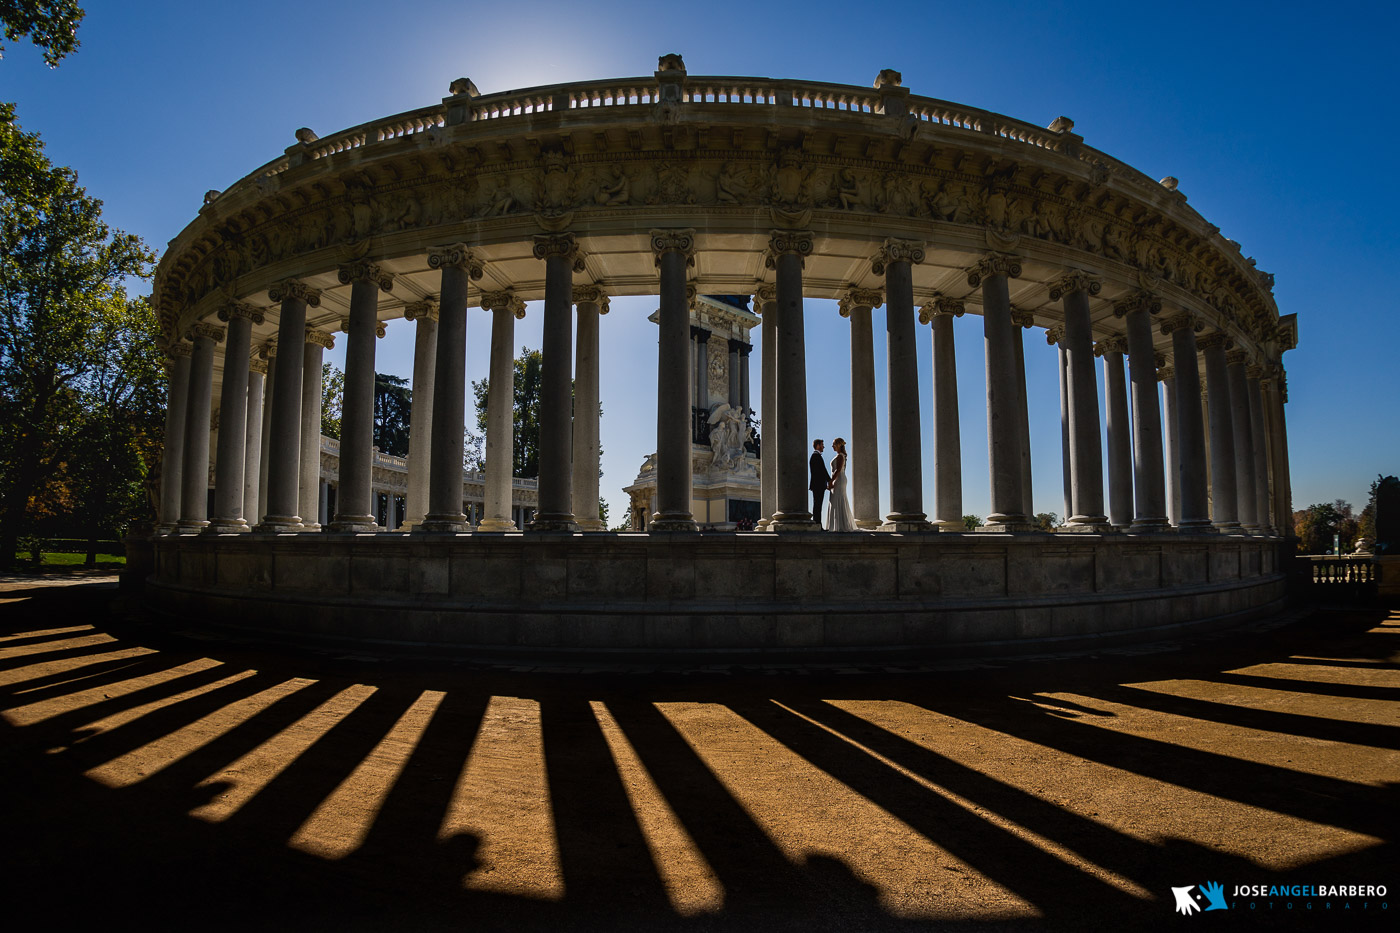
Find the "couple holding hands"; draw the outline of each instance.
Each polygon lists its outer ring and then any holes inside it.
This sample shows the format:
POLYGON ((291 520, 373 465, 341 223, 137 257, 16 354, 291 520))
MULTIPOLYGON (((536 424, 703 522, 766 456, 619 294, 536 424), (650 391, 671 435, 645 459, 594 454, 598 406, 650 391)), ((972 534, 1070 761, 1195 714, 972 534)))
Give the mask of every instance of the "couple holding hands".
POLYGON ((833 440, 833 448, 836 453, 828 470, 823 460, 824 439, 816 439, 813 443, 814 451, 810 459, 810 487, 813 503, 812 516, 828 531, 857 531, 847 494, 847 463, 846 444, 843 438, 833 440), (821 509, 827 491, 831 491, 831 500, 828 506, 824 524, 821 509))

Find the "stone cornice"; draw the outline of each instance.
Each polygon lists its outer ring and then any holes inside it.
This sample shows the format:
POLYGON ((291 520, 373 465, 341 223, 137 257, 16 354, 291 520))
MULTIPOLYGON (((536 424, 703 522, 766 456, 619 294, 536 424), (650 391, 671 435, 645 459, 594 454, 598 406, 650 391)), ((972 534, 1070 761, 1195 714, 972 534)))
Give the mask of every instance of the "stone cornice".
POLYGON ((1010 278, 1018 278, 1021 274, 1022 270, 1020 257, 1013 254, 994 252, 990 252, 965 272, 969 286, 973 288, 979 287, 984 279, 996 275, 1004 275, 1010 278))
POLYGON ((1079 270, 1070 270, 1063 275, 1050 286, 1049 297, 1051 301, 1059 301, 1062 297, 1078 292, 1082 292, 1089 296, 1095 296, 1100 293, 1102 286, 1100 281, 1079 270))
POLYGON ((240 301, 229 301, 217 311, 217 316, 220 321, 228 322, 234 318, 239 318, 247 320, 253 324, 263 324, 265 319, 264 312, 255 306, 240 301))
POLYGON ((436 323, 439 319, 439 307, 437 301, 430 298, 406 304, 404 308, 404 318, 409 321, 424 320, 436 323))
POLYGON ((516 295, 512 289, 506 289, 498 291, 483 292, 481 296, 481 307, 488 311, 509 311, 518 319, 524 319, 526 311, 526 306, 524 301, 516 295))
POLYGON ((965 312, 965 301, 936 292, 933 297, 920 308, 919 317, 919 323, 924 324, 931 323, 934 318, 943 315, 955 317, 962 317, 965 312))
POLYGON ((878 276, 884 276, 888 266, 897 262, 907 262, 913 264, 921 263, 925 257, 924 241, 887 238, 871 262, 872 273, 878 276))
POLYGON ((433 248, 428 254, 428 266, 433 269, 455 268, 466 272, 471 281, 480 280, 484 274, 484 263, 470 246, 460 243, 433 248))
POLYGON ((321 290, 307 285, 298 279, 285 279, 270 286, 268 290, 270 300, 274 302, 281 302, 287 300, 301 300, 310 307, 319 307, 321 300, 321 290))
POLYGON ((545 260, 554 257, 563 258, 569 261, 574 272, 583 272, 586 267, 576 236, 572 233, 551 233, 534 235, 532 252, 535 258, 545 260))
POLYGON ((663 255, 670 252, 676 252, 684 255, 687 267, 695 266, 695 231, 692 227, 680 229, 653 229, 649 232, 650 248, 654 255, 655 264, 659 267, 663 255))
POLYGON ((304 338, 305 343, 318 345, 326 349, 334 349, 334 334, 311 327, 306 327, 304 338))
POLYGON ((573 304, 590 303, 597 305, 600 314, 607 314, 610 309, 610 296, 602 287, 596 284, 588 284, 584 285, 574 285, 572 291, 573 304))
POLYGON ((210 339, 216 343, 221 343, 225 338, 226 328, 201 321, 194 324, 188 332, 189 339, 206 338, 210 339))
POLYGON ((858 308, 874 309, 884 303, 884 295, 882 290, 878 289, 863 288, 852 286, 838 302, 838 311, 841 316, 849 318, 852 312, 858 308))
POLYGON ((394 275, 386 271, 380 266, 372 261, 363 259, 340 265, 338 271, 338 280, 343 284, 349 284, 359 281, 374 282, 382 292, 392 292, 394 280, 394 275))

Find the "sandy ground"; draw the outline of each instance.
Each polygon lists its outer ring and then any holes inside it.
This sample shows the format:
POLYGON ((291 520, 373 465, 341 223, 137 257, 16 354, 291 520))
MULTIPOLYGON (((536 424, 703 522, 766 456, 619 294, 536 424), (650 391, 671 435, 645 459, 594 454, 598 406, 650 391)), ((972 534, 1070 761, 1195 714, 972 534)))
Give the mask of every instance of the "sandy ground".
POLYGON ((42 916, 47 930, 134 923, 155 930, 794 930, 1235 928, 1244 924, 1293 929, 1393 928, 1400 881, 1400 612, 1350 610, 1301 614, 1290 625, 1133 653, 965 665, 916 674, 776 670, 746 673, 523 673, 441 661, 291 651, 197 636, 121 610, 111 578, 0 578, 0 895, 6 916, 42 916), (1387 885, 1389 897, 1232 897, 1243 884, 1387 885), (1229 909, 1178 915, 1171 888, 1221 882, 1229 909))

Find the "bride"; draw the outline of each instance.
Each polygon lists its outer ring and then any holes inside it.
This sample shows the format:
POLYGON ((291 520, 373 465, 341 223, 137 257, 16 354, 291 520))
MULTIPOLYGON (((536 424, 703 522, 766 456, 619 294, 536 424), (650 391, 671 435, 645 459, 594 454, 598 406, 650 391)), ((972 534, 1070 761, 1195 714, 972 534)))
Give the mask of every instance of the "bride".
POLYGON ((826 526, 827 531, 853 532, 859 530, 854 522, 846 490, 847 484, 847 464, 846 443, 842 437, 834 440, 832 445, 837 454, 831 464, 831 480, 829 486, 831 493, 827 511, 826 526))

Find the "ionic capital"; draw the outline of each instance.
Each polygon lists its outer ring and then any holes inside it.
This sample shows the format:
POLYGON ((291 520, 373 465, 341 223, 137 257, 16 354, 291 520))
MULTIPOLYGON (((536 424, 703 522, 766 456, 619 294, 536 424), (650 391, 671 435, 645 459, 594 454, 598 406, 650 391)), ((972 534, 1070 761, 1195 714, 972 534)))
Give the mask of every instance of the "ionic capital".
POLYGON ((484 263, 471 248, 464 244, 459 243, 435 248, 429 252, 428 261, 430 268, 437 269, 455 268, 466 272, 470 280, 480 280, 484 274, 484 263))
POLYGON ((515 294, 512 289, 499 290, 501 291, 483 292, 481 298, 481 306, 484 310, 493 311, 509 311, 518 319, 523 319, 525 315, 525 302, 515 294))
POLYGON ((226 328, 201 321, 194 323, 187 333, 187 337, 192 340, 199 338, 208 338, 218 344, 225 339, 226 328))
POLYGON ((838 310, 841 316, 849 318, 852 312, 858 308, 865 308, 869 309, 880 306, 884 300, 883 292, 879 289, 872 289, 851 287, 843 297, 839 299, 838 310))
POLYGON ((811 231, 789 230, 772 230, 765 259, 766 268, 776 268, 777 256, 795 254, 804 259, 813 252, 815 234, 811 231))
POLYGON ((404 318, 410 321, 423 320, 434 322, 439 321, 439 308, 437 302, 431 299, 426 299, 406 304, 404 308, 404 318))
POLYGON ((546 260, 553 257, 565 258, 570 262, 574 272, 583 272, 586 267, 575 235, 571 233, 536 234, 533 238, 533 254, 537 259, 546 260))
POLYGON ((191 355, 192 349, 192 344, 183 341, 167 348, 166 355, 172 360, 179 358, 187 358, 191 355))
POLYGON ((259 358, 270 361, 276 358, 277 352, 277 343, 269 341, 261 346, 258 350, 256 354, 259 358))
MULTIPOLYGON (((383 338, 386 336, 386 325, 384 321, 376 319, 375 324, 376 337, 383 338)), ((351 318, 348 316, 341 316, 341 331, 348 334, 350 331, 351 318)))
POLYGON ((695 231, 692 227, 682 229, 653 229, 649 231, 650 243, 656 265, 660 266, 662 256, 671 252, 677 252, 684 256, 688 267, 695 265, 695 231))
POLYGON ((1013 325, 1018 325, 1024 328, 1028 329, 1035 326, 1035 320, 1033 312, 1027 310, 1012 308, 1010 314, 1010 318, 1013 325))
POLYGON ((327 349, 333 349, 334 345, 334 335, 328 332, 307 326, 304 339, 306 344, 315 344, 327 349))
POLYGON ((228 322, 234 318, 239 318, 247 320, 254 324, 262 324, 265 319, 263 311, 255 306, 239 301, 230 301, 218 310, 217 316, 220 321, 228 322))
POLYGON ((1226 333, 1220 331, 1216 331, 1197 339, 1197 350, 1204 350, 1219 347, 1227 348, 1232 346, 1232 342, 1226 333))
POLYGON ((966 271, 969 286, 975 288, 980 286, 984 279, 996 275, 1004 275, 1010 278, 1018 278, 1021 274, 1020 257, 1008 253, 990 252, 966 271))
POLYGON ((371 282, 377 285, 381 291, 390 292, 393 286, 394 276, 372 261, 361 259, 350 263, 341 265, 338 270, 338 279, 343 284, 349 284, 359 281, 371 282))
POLYGON ((1150 315, 1155 315, 1161 311, 1162 303, 1160 299, 1148 292, 1141 292, 1127 296, 1115 302, 1112 309, 1114 316, 1122 318, 1129 314, 1139 310, 1145 310, 1150 315))
POLYGON ((1064 296, 1077 292, 1083 292, 1090 296, 1098 295, 1102 287, 1101 283, 1080 270, 1069 270, 1050 286, 1049 296, 1051 301, 1058 301, 1064 296))
POLYGON ((1159 369, 1167 365, 1165 353, 1159 352, 1154 352, 1154 366, 1159 369))
POLYGON ((1204 331, 1204 322, 1189 312, 1182 312, 1160 322, 1159 328, 1163 335, 1169 335, 1180 329, 1189 328, 1197 332, 1204 331))
POLYGON ((953 298, 936 292, 933 297, 920 308, 919 321, 922 324, 932 323, 933 319, 941 315, 960 317, 965 313, 965 300, 953 298))
POLYGON ((268 291, 270 300, 274 302, 281 302, 289 299, 302 301, 311 307, 319 307, 321 298, 321 290, 310 286, 296 279, 287 279, 272 285, 268 291))
POLYGON ((1248 359, 1248 354, 1242 349, 1236 348, 1228 351, 1225 358, 1228 365, 1241 365, 1246 363, 1248 359))
POLYGON ((754 291, 755 305, 755 313, 762 314, 762 305, 768 303, 776 302, 776 284, 766 283, 757 286, 754 291))
POLYGON ((1169 380, 1173 380, 1175 376, 1174 367, 1170 365, 1159 366, 1157 370, 1157 379, 1164 382, 1169 380))
POLYGON ((268 363, 265 359, 250 358, 249 368, 250 372, 266 375, 268 368, 268 363))
POLYGON ((1250 380, 1259 380, 1263 378, 1266 371, 1263 365, 1256 364, 1250 365, 1246 368, 1246 377, 1250 380))
POLYGON ((872 260, 872 272, 876 275, 884 275, 888 266, 898 262, 906 262, 917 264, 923 261, 925 254, 923 241, 888 238, 872 260))
POLYGON ((1104 338, 1096 343, 1094 347, 1094 354, 1101 357, 1108 354, 1123 354, 1127 352, 1127 346, 1125 337, 1118 335, 1113 335, 1104 338))
POLYGON ((1064 335, 1064 326, 1060 323, 1047 329, 1046 334, 1046 340, 1048 345, 1058 345, 1064 335))
POLYGON ((572 298, 574 304, 589 303, 597 305, 600 314, 607 314, 610 309, 610 297, 603 288, 595 284, 573 285, 572 298))

